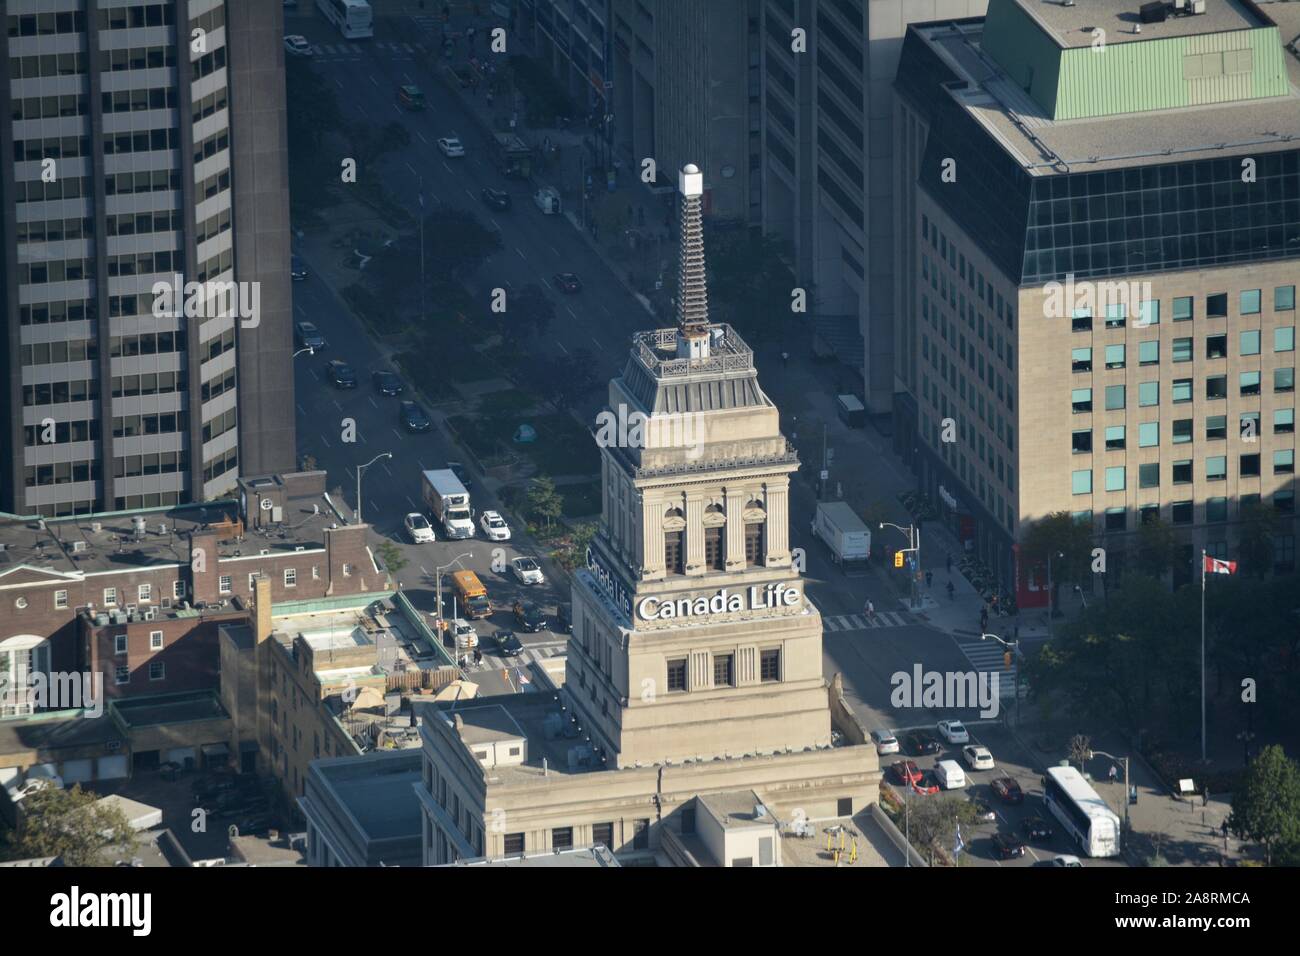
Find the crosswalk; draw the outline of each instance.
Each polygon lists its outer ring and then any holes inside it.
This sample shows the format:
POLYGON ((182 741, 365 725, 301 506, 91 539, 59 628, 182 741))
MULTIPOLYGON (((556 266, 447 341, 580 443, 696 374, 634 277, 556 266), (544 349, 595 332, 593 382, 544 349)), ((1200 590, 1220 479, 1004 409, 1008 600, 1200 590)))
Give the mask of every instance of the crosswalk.
POLYGON ((877 611, 874 616, 874 620, 869 620, 863 615, 844 615, 822 618, 825 631, 842 631, 865 630, 876 628, 901 627, 913 623, 912 617, 904 612, 877 611))
POLYGON ((1015 698, 1015 665, 1009 668, 1005 666, 1004 647, 995 641, 965 640, 958 638, 959 648, 975 670, 983 672, 996 672, 999 676, 999 695, 1004 698, 1015 698))
POLYGON ((546 659, 564 655, 566 651, 566 644, 558 644, 526 648, 514 657, 504 658, 492 654, 484 653, 482 661, 472 664, 466 669, 471 672, 494 671, 515 668, 523 668, 546 659))
POLYGON ((326 59, 331 58, 337 59, 358 60, 362 57, 364 50, 372 48, 383 52, 390 59, 409 59, 424 51, 423 45, 404 42, 377 42, 367 43, 364 47, 348 43, 318 43, 311 46, 313 56, 326 59))

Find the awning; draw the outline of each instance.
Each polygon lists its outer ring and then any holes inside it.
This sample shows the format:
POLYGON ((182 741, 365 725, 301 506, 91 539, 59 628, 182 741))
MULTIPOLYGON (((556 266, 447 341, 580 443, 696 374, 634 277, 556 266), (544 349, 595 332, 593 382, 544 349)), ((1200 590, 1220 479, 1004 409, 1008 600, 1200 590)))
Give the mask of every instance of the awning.
POLYGON ((201 751, 204 757, 210 757, 229 756, 229 747, 225 742, 206 744, 201 746, 201 751))

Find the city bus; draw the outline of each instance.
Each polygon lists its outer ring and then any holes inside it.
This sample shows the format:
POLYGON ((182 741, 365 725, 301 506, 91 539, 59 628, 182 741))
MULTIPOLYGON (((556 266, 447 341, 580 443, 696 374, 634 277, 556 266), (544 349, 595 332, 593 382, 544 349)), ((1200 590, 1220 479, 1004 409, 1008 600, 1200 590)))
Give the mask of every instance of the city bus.
POLYGON ((373 36, 373 14, 369 3, 364 0, 317 0, 317 7, 326 18, 337 27, 345 38, 350 39, 368 38, 373 36))
POLYGON ((1074 767, 1053 767, 1047 769, 1044 779, 1044 801, 1051 812, 1064 828, 1078 843, 1085 854, 1094 857, 1110 857, 1120 854, 1120 819, 1074 767))

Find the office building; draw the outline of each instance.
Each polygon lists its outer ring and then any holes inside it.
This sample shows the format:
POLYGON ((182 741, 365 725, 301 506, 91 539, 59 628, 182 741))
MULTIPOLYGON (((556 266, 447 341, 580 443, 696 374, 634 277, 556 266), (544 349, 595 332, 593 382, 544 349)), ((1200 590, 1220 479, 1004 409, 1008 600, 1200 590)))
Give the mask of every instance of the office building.
POLYGON ((1272 507, 1275 569, 1294 570, 1295 287, 1300 246, 1299 65, 1265 7, 1246 0, 1215 0, 1197 15, 1188 4, 1170 5, 1160 17, 1138 18, 1134 2, 1103 0, 1069 6, 1035 0, 990 0, 987 18, 914 26, 908 31, 899 71, 899 268, 901 294, 897 450, 910 460, 942 515, 1027 603, 1046 603, 1043 569, 1016 567, 1016 545, 1031 522, 1051 513, 1068 512, 1090 527, 1107 555, 1106 583, 1114 583, 1134 557, 1140 525, 1160 519, 1177 532, 1174 584, 1192 580, 1202 549, 1222 558, 1235 556, 1243 517, 1254 502, 1272 507))
POLYGON ((286 146, 281 5, 252 0, 189 0, 130 4, 113 0, 12 0, 4 5, 1 147, 8 158, 0 175, 4 336, 0 338, 0 462, 0 511, 57 516, 162 507, 217 498, 232 490, 238 476, 295 467, 286 146))
MULTIPOLYGON (((779 429, 778 411, 759 385, 751 351, 733 328, 709 322, 701 216, 703 174, 691 165, 679 175, 681 238, 677 327, 636 333, 624 372, 609 384, 608 412, 613 420, 643 422, 642 433, 602 439, 602 519, 572 590, 573 626, 563 691, 471 700, 422 721, 426 769, 419 787, 426 864, 602 844, 616 852, 686 854, 680 838, 694 835, 698 795, 752 790, 787 828, 795 818, 852 817, 877 799, 878 759, 824 679, 820 614, 806 598, 789 546, 789 482, 799 460, 779 429)), ((760 866, 778 860, 779 826, 757 840, 760 866)))

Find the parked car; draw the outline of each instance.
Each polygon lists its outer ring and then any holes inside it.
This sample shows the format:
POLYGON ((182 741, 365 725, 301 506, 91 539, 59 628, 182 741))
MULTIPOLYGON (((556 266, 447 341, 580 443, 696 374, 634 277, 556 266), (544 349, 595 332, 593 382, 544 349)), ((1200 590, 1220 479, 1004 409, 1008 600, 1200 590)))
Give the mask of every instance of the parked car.
POLYGON ((399 87, 397 97, 399 105, 408 110, 415 111, 425 110, 426 104, 424 95, 417 85, 408 84, 399 87))
POLYGON ((497 655, 503 657, 513 657, 518 655, 523 649, 522 641, 511 631, 507 630, 501 630, 496 633, 495 638, 497 655))
POLYGON ((995 765, 990 751, 986 747, 978 745, 968 745, 963 747, 961 753, 966 764, 972 770, 993 770, 995 765))
POLYGON ((582 287, 582 283, 576 274, 568 272, 554 274, 553 280, 557 288, 561 291, 568 294, 575 294, 581 291, 582 287))
POLYGON ((463 145, 457 137, 444 137, 437 140, 438 147, 443 154, 450 158, 460 158, 465 156, 465 150, 463 145))
POLYGON ((326 376, 337 388, 344 389, 356 388, 357 384, 357 377, 354 369, 346 363, 340 360, 333 360, 326 365, 326 376))
POLYGON ((408 432, 424 432, 430 430, 432 423, 428 416, 418 404, 412 401, 402 401, 399 410, 399 421, 408 432))
POLYGON ((1018 782, 1013 777, 1001 777, 992 781, 990 785, 993 791, 1005 804, 1023 804, 1024 797, 1023 792, 1018 782))
POLYGON ((301 281, 309 278, 309 273, 303 261, 296 255, 291 255, 291 279, 294 281, 301 281))
POLYGON ((905 785, 919 781, 921 777, 921 773, 915 762, 908 760, 900 760, 891 765, 891 771, 897 783, 905 785))
POLYGON ((871 732, 871 737, 876 746, 878 755, 886 755, 899 753, 899 743, 897 739, 890 731, 883 729, 876 729, 871 732))
POLYGON ((286 52, 292 55, 299 56, 308 56, 312 54, 312 49, 311 45, 303 35, 286 35, 283 39, 286 52))
POLYGON ((1000 832, 993 836, 992 841, 995 855, 1002 859, 1010 859, 1024 856, 1026 849, 1025 844, 1012 834, 1000 832))
POLYGON ((975 809, 976 821, 982 823, 987 823, 996 822, 996 814, 992 807, 985 800, 977 798, 972 798, 971 803, 975 809))
POLYGON ((960 720, 945 720, 938 722, 937 728, 940 735, 950 744, 965 744, 969 742, 969 734, 960 720))
POLYGON ((372 373, 372 381, 377 392, 382 395, 389 396, 400 395, 404 390, 404 383, 398 375, 390 370, 377 370, 372 373))
POLYGON ((1046 841, 1052 839, 1054 831, 1043 817, 1036 814, 1025 818, 1022 822, 1022 831, 1029 841, 1046 841))
POLYGON ((540 567, 533 558, 524 556, 513 559, 511 563, 511 569, 514 576, 520 583, 528 585, 544 585, 545 579, 540 567))
POLYGON ((481 189, 480 196, 483 202, 490 208, 499 211, 504 211, 510 209, 512 204, 511 196, 508 192, 488 187, 481 189))
POLYGON ((548 623, 545 615, 539 606, 531 602, 524 602, 518 599, 514 602, 513 609, 516 624, 528 633, 535 633, 546 629, 548 623))
POLYGON ((910 733, 904 740, 905 749, 909 753, 916 756, 920 756, 939 753, 942 748, 938 741, 930 733, 923 731, 910 733))
POLYGON ((306 321, 300 321, 295 324, 295 334, 299 348, 306 348, 316 351, 326 348, 327 344, 326 340, 313 323, 306 321))
POLYGON ((494 510, 485 510, 480 517, 480 525, 486 537, 493 541, 505 541, 511 539, 511 531, 508 525, 499 513, 494 510))
POLYGON ((436 541, 434 530, 425 516, 417 512, 412 512, 405 516, 404 523, 408 536, 412 543, 430 543, 436 541))

